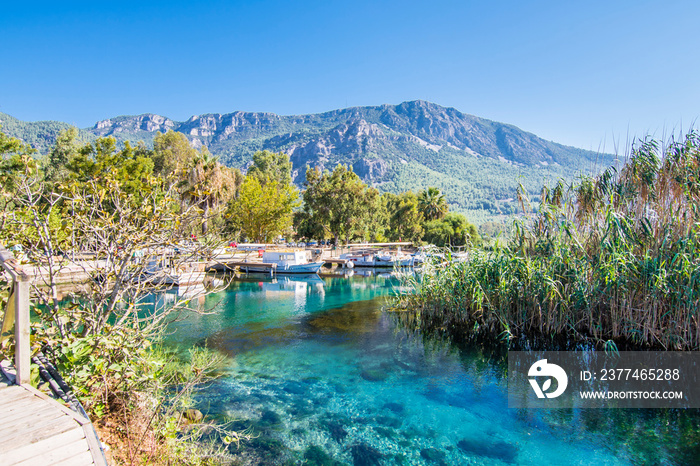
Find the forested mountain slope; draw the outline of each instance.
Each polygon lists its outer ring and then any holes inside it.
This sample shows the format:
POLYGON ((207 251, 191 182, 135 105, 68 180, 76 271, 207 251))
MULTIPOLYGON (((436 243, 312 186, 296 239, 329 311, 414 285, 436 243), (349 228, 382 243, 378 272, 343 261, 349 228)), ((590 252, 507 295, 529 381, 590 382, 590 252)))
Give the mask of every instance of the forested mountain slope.
MULTIPOLYGON (((303 184, 307 164, 331 169, 338 163, 348 164, 367 182, 383 190, 397 192, 435 186, 444 192, 452 206, 478 221, 493 215, 511 213, 514 207, 515 189, 520 182, 535 195, 547 178, 570 177, 609 165, 612 157, 547 141, 510 125, 484 119, 424 101, 413 101, 395 105, 347 108, 320 114, 285 116, 268 113, 235 112, 227 114, 209 114, 194 116, 182 123, 156 114, 121 116, 98 122, 93 128, 80 130, 84 139, 112 135, 120 141, 142 141, 151 145, 156 132, 181 131, 197 147, 204 145, 226 165, 247 168, 255 151, 264 150, 287 153, 293 162, 295 183, 303 184)), ((55 122, 24 123, 1 113, 3 132, 27 141, 45 152, 59 130, 69 125, 55 122)))

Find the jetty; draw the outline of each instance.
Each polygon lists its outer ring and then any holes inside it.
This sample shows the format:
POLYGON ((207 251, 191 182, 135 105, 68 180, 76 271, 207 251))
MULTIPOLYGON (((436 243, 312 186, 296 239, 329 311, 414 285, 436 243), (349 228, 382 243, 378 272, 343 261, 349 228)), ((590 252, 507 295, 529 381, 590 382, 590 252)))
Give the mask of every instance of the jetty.
POLYGON ((32 277, 16 262, 12 253, 0 247, 0 267, 11 277, 11 289, 7 308, 1 311, 3 334, 10 332, 14 322, 15 350, 13 368, 10 361, 0 361, 0 452, 0 464, 4 466, 15 465, 52 465, 75 466, 92 465, 103 466, 107 464, 100 442, 90 420, 82 413, 76 412, 30 385, 30 344, 29 287, 32 277))
POLYGON ((236 259, 228 259, 222 258, 207 264, 206 271, 231 272, 239 269, 243 272, 247 272, 251 270, 260 271, 273 275, 277 265, 273 263, 267 263, 256 261, 248 261, 236 259))

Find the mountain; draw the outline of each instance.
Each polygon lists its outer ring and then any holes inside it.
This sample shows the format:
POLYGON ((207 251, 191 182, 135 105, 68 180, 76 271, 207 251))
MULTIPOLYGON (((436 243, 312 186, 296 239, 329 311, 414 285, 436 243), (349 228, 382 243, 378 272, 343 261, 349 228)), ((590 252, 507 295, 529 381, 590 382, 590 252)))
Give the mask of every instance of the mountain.
MULTIPOLYGON (((349 164, 367 182, 383 190, 394 192, 436 186, 443 191, 454 208, 466 212, 473 220, 482 221, 491 215, 511 213, 514 209, 515 190, 520 182, 535 196, 545 180, 573 176, 577 173, 589 171, 595 166, 604 166, 611 160, 610 156, 549 142, 511 125, 480 118, 424 101, 413 101, 400 104, 350 108, 312 115, 282 116, 270 113, 235 112, 227 114, 209 114, 193 116, 183 123, 158 115, 121 116, 98 122, 93 128, 80 130, 86 141, 101 136, 113 136, 120 141, 143 141, 150 145, 157 132, 178 131, 186 135, 196 147, 205 146, 225 164, 245 169, 251 163, 252 155, 257 150, 284 151, 293 162, 295 183, 304 183, 306 165, 332 169, 338 163, 349 164)), ((0 113, 3 131, 37 146, 44 151, 63 123, 45 122, 19 124, 6 122, 14 119, 0 113)))

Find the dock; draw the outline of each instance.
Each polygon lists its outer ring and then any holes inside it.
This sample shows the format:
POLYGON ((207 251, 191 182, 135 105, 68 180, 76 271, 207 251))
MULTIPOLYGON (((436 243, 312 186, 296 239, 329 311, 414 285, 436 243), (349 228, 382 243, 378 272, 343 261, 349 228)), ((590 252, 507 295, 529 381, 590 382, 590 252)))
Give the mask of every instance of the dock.
POLYGON ((14 326, 15 344, 14 369, 9 361, 0 361, 0 431, 0 465, 56 465, 71 466, 94 465, 103 466, 107 465, 99 440, 89 419, 67 407, 31 386, 30 367, 31 354, 30 341, 29 284, 33 277, 19 265, 10 252, 0 246, 0 266, 11 277, 11 291, 6 309, 0 309, 3 334, 14 326))
POLYGON ((323 260, 325 264, 329 264, 332 266, 331 267, 335 265, 340 266, 343 268, 352 268, 353 266, 353 262, 348 259, 332 258, 323 259, 323 260))
POLYGON ((253 261, 244 261, 232 259, 223 259, 223 258, 216 261, 208 263, 206 267, 206 271, 229 272, 234 271, 238 268, 243 272, 247 272, 251 271, 268 273, 272 276, 278 264, 253 261))
POLYGON ((98 439, 90 420, 77 413, 41 392, 28 385, 17 385, 2 374, 0 378, 0 465, 52 465, 75 466, 89 465, 106 466, 107 464, 98 439))

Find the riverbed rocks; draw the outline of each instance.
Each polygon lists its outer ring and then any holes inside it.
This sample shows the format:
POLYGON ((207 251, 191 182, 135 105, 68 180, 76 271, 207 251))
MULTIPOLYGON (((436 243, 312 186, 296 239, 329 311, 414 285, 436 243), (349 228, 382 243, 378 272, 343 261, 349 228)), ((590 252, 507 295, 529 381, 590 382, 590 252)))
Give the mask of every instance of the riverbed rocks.
POLYGON ((190 422, 195 423, 201 422, 203 419, 203 414, 200 410, 196 409, 185 409, 182 414, 184 418, 190 422))
POLYGON ((456 443, 460 450, 470 455, 498 459, 506 463, 511 464, 515 462, 518 451, 517 447, 503 441, 498 440, 465 438, 456 443))

